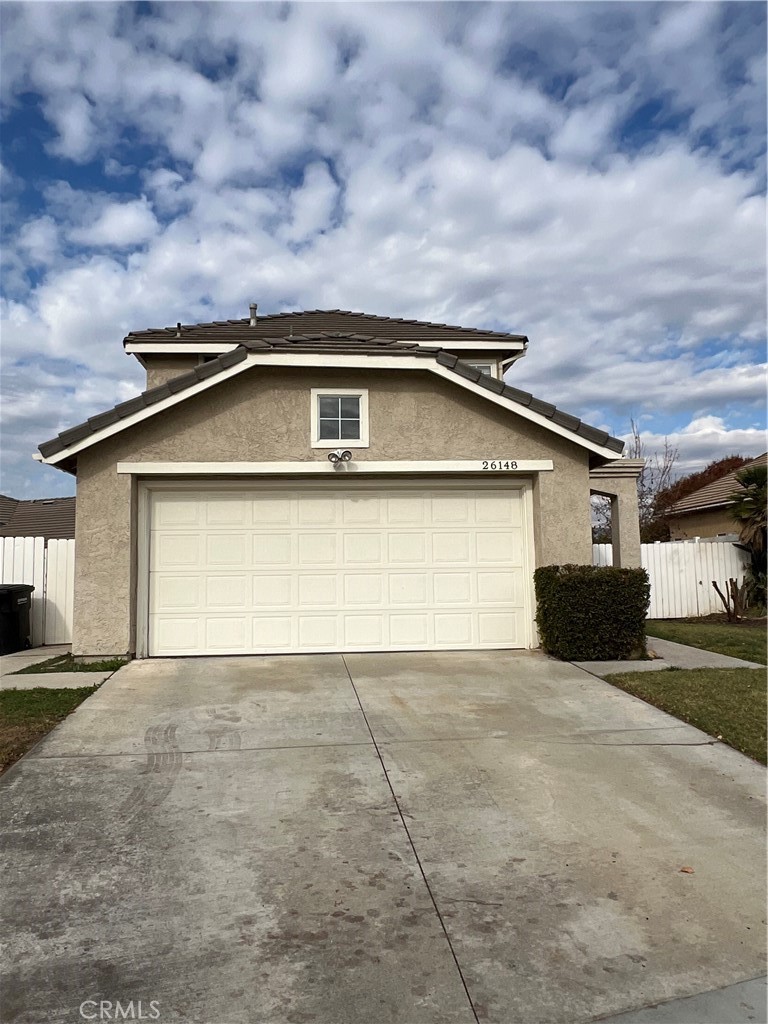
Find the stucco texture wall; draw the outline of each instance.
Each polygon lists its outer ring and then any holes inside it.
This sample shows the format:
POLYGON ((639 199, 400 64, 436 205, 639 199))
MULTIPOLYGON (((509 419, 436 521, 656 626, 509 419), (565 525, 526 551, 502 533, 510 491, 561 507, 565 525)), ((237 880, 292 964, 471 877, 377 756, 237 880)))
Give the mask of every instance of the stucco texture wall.
POLYGON ((146 388, 150 389, 162 384, 175 377, 188 372, 198 366, 198 358, 196 354, 184 356, 145 356, 146 372, 146 388))
POLYGON ((588 451, 426 371, 355 371, 253 368, 82 452, 78 457, 78 502, 73 653, 77 655, 130 653, 133 649, 132 613, 136 552, 135 500, 129 477, 116 474, 117 461, 253 462, 327 460, 327 450, 313 449, 310 443, 310 391, 311 387, 369 388, 370 448, 355 450, 355 460, 516 459, 553 459, 555 469, 533 478, 536 563, 591 562, 588 451))
POLYGON ((729 516, 725 508, 670 517, 669 522, 671 540, 684 540, 696 538, 710 538, 725 534, 733 534, 738 533, 737 526, 729 516))

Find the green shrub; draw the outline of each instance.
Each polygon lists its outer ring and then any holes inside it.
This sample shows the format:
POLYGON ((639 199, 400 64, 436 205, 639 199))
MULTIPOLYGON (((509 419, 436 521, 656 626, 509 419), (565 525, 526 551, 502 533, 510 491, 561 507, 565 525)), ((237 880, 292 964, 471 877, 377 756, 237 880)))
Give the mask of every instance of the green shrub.
POLYGON ((639 568, 620 568, 570 564, 539 567, 534 573, 537 607, 536 619, 542 646, 547 653, 562 660, 576 661, 597 660, 622 660, 645 655, 645 620, 650 598, 650 586, 646 570, 639 568))

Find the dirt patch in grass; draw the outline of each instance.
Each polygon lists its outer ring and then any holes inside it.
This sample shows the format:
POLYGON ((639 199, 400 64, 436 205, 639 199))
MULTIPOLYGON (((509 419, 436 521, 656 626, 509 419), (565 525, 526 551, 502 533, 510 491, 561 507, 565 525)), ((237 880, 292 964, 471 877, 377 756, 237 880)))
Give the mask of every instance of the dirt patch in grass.
POLYGON ((75 661, 71 654, 65 654, 23 668, 11 674, 15 675, 26 674, 37 674, 63 672, 111 672, 115 671, 127 663, 125 659, 117 658, 85 663, 75 661))
POLYGON ((653 672, 623 673, 606 677, 608 682, 693 725, 762 763, 766 764, 766 681, 764 672, 757 669, 701 669, 683 670, 672 669, 653 672))
POLYGON ((77 688, 53 689, 38 687, 26 690, 0 690, 0 773, 17 760, 98 688, 97 686, 85 686, 77 688))
POLYGON ((647 620, 646 625, 647 635, 754 662, 767 664, 765 620, 745 620, 741 623, 729 623, 709 618, 693 620, 647 620), (762 628, 751 628, 743 624, 750 621, 758 621, 762 628))

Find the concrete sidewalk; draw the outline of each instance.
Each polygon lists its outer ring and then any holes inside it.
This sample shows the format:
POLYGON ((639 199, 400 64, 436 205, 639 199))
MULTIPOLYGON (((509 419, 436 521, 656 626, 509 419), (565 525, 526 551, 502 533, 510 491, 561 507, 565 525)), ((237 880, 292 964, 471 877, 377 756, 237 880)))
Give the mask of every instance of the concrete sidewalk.
POLYGON ((26 690, 40 687, 52 689, 75 688, 94 685, 107 679, 114 672, 49 672, 17 674, 23 669, 70 653, 71 645, 52 645, 35 648, 0 656, 0 691, 13 689, 26 690))
POLYGON ((729 656, 653 637, 648 637, 648 653, 653 656, 651 660, 599 661, 572 662, 574 665, 602 678, 614 674, 641 671, 657 671, 672 668, 686 669, 707 668, 721 669, 742 668, 749 668, 766 670, 766 666, 729 656))
POLYGON ((763 1024, 767 1020, 766 977, 761 977, 682 999, 678 999, 607 1018, 602 1018, 595 1024, 753 1024, 763 1024))

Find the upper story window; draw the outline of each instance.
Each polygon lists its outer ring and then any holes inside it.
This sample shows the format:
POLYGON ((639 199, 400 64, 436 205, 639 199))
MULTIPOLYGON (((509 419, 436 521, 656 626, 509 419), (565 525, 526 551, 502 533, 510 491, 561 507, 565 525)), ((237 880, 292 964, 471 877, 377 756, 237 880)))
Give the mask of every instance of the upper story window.
POLYGON ((368 390, 340 389, 311 389, 311 422, 312 446, 319 448, 359 448, 368 447, 368 390))
POLYGON ((495 363, 487 362, 469 362, 469 365, 484 374, 493 377, 497 377, 497 368, 495 363))

